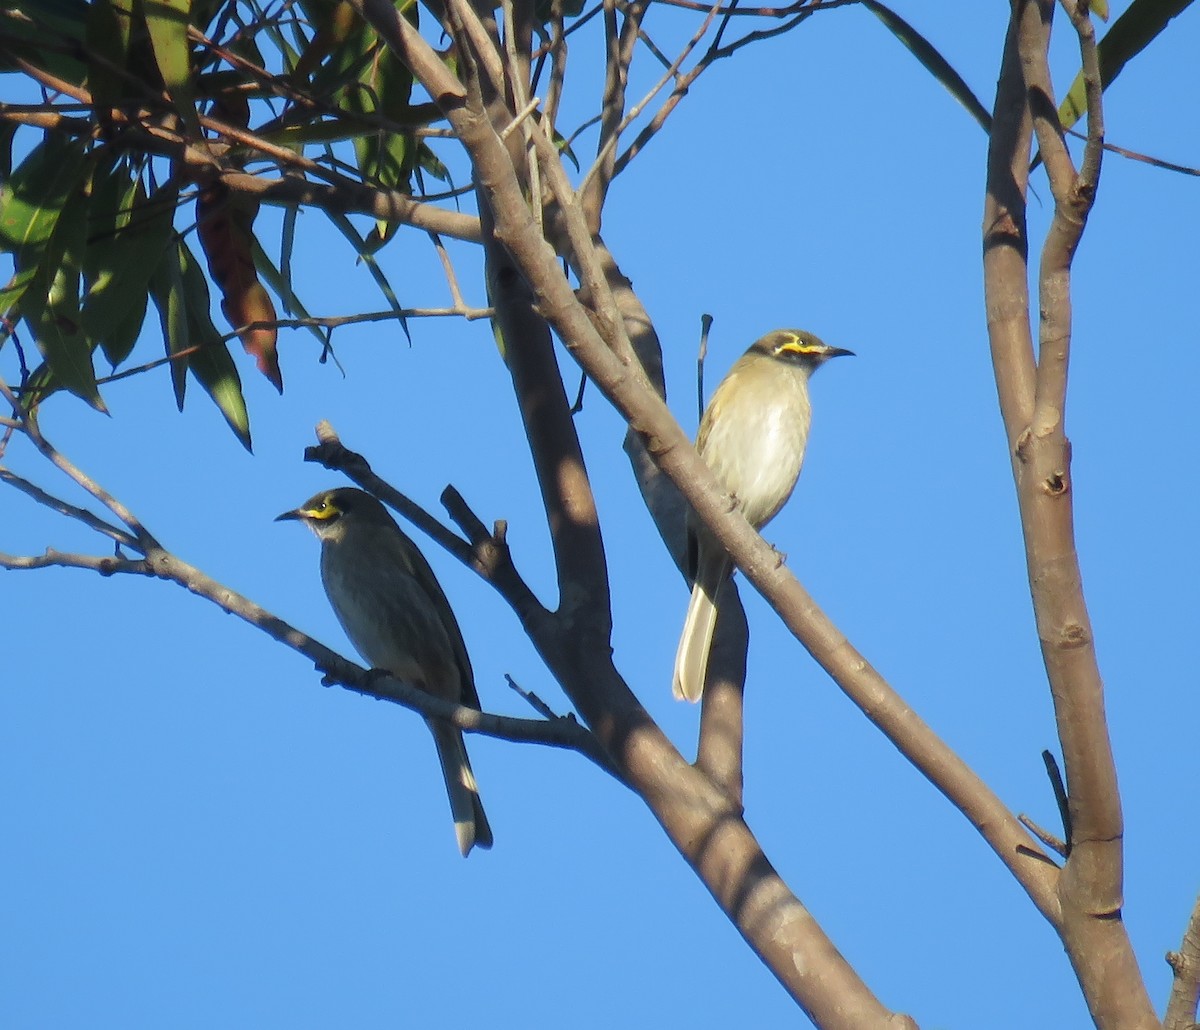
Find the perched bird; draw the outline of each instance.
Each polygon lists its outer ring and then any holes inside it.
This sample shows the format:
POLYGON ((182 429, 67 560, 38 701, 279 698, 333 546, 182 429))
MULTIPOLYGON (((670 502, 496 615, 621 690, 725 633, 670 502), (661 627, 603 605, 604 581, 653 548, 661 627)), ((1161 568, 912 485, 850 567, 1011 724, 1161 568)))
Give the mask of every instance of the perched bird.
MULTIPOLYGON (((294 520, 308 525, 321 541, 321 577, 334 612, 352 643, 370 664, 437 697, 479 709, 480 705, 464 640, 449 603, 425 558, 376 498, 354 487, 322 491, 294 510, 279 515, 275 521, 294 520)), ((494 839, 480 799, 461 731, 442 720, 428 719, 443 771, 459 848, 465 858, 473 847, 490 848, 494 839)))
MULTIPOLYGON (((793 329, 775 330, 756 341, 733 366, 717 388, 702 417, 696 441, 697 450, 756 530, 775 516, 791 495, 801 469, 811 418, 808 377, 828 359, 853 352, 827 345, 811 333, 793 329)), ((688 568, 694 584, 674 667, 673 688, 675 698, 698 702, 702 695, 717 612, 716 597, 732 566, 726 548, 694 517, 688 526, 688 568)))

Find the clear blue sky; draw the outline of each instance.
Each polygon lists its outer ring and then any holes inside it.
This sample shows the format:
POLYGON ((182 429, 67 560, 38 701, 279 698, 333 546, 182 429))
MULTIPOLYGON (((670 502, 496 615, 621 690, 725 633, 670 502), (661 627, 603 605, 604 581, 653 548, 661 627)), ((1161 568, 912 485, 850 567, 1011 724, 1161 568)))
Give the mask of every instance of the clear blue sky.
MULTIPOLYGON (((0 896, 0 1023, 13 1028, 174 1028, 795 1026, 804 1019, 726 921, 637 800, 575 755, 477 738, 467 741, 497 840, 493 852, 458 857, 429 732, 411 712, 323 687, 305 661, 175 586, 52 569, 1 576, 0 799, 6 888, 0 896)), ((859 353, 814 380, 814 431, 800 488, 767 534, 848 637, 1012 807, 1053 828, 1057 815, 1038 752, 1056 741, 1030 608, 1009 466, 989 363, 979 274, 985 135, 864 9, 833 10, 703 76, 662 134, 614 186, 604 234, 647 304, 663 342, 672 405, 690 431, 695 425, 693 370, 700 314, 712 313, 710 384, 755 336, 796 324, 859 353)), ((1195 658, 1198 568, 1196 235, 1200 212, 1197 180, 1108 155, 1096 209, 1077 261, 1069 433, 1074 445, 1078 541, 1103 671, 1127 821, 1126 918, 1157 1005, 1166 1001, 1168 966, 1200 884, 1194 786, 1200 703, 1195 658)), ((185 559, 351 656, 318 583, 316 540, 271 517, 339 478, 300 461, 324 417, 391 482, 430 509, 451 481, 485 520, 507 518, 517 564, 547 603, 554 600, 543 518, 505 373, 486 323, 415 323, 412 348, 391 324, 338 332, 342 376, 305 333, 282 336, 283 399, 242 359, 256 452, 245 454, 198 389, 178 416, 163 372, 108 387, 111 420, 61 400, 44 411, 45 432, 185 559)), ((967 823, 906 764, 752 597, 746 800, 748 819, 785 878, 884 1002, 932 1028, 1084 1027, 1089 1022, 1058 940, 967 823)), ((698 711, 671 700, 670 670, 687 595, 639 501, 619 446, 623 425, 594 390, 578 420, 601 507, 615 595, 615 659, 635 691, 687 755, 693 749, 698 711)), ((1200 16, 1193 8, 1124 73, 1107 98, 1110 141, 1185 164, 1200 164, 1196 55, 1200 16)), ((567 706, 506 607, 474 576, 431 546, 426 550, 457 609, 487 709, 526 716, 504 673, 561 710, 567 706)), ((897 4, 939 46, 990 107, 1007 5, 897 4)), ((340 314, 385 306, 343 242, 311 211, 299 219, 297 289, 314 314, 340 314)), ((5 496, 0 550, 103 549, 96 539, 16 494, 5 496)), ((380 258, 406 305, 448 301, 424 236, 401 237, 380 258)), ((4 462, 49 489, 80 499, 19 443, 4 462)), ((681 39, 692 18, 652 8, 650 33, 681 39)), ((1060 90, 1073 77, 1078 55, 1063 31, 1055 50, 1060 90)), ((484 303, 469 248, 453 248, 470 301, 484 303)), ((1049 190, 1040 178, 1029 215, 1037 241, 1048 219, 1049 190)), ((162 353, 153 320, 138 353, 162 353)), ((580 35, 571 52, 582 64, 595 36, 580 35)))

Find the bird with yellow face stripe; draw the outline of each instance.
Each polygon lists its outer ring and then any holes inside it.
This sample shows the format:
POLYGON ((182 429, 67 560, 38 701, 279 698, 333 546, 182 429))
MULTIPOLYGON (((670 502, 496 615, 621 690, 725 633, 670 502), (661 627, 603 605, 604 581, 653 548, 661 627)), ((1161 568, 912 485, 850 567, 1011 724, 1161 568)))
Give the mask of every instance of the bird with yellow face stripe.
MULTIPOLYGON (((776 515, 791 495, 802 466, 811 419, 807 380, 828 359, 853 352, 826 345, 813 334, 793 328, 770 332, 750 346, 717 387, 701 419, 695 447, 753 527, 760 529, 776 515)), ((673 691, 676 698, 696 702, 702 697, 717 614, 717 594, 731 572, 731 560, 723 545, 695 518, 688 519, 688 570, 694 585, 675 661, 673 691)))
MULTIPOLYGON (((371 665, 438 697, 478 709, 480 705, 464 640, 451 607, 425 558, 375 497, 352 487, 319 492, 299 507, 279 515, 276 521, 293 520, 307 524, 321 541, 321 578, 334 612, 354 646, 371 665)), ((429 719, 444 777, 459 847, 465 858, 473 847, 490 848, 494 839, 481 803, 461 731, 443 720, 429 719)))

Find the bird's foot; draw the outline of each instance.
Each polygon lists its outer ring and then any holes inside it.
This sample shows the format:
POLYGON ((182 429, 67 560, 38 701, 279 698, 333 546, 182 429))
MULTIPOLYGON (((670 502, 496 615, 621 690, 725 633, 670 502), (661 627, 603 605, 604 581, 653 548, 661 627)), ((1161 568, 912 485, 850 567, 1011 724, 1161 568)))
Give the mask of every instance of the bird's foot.
POLYGON ((381 680, 392 676, 388 669, 374 667, 367 670, 362 679, 362 686, 368 690, 372 690, 377 682, 381 680))

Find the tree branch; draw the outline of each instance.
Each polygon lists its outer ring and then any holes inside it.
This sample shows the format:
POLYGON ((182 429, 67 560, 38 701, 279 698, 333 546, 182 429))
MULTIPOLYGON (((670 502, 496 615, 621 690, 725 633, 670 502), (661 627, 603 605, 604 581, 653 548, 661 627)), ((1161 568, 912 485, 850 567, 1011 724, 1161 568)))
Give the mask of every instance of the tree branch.
MULTIPOLYGON (((1063 427, 1070 337, 1070 266, 1094 195, 1102 143, 1098 81, 1089 90, 1089 138, 1083 174, 1077 175, 1065 146, 1055 109, 1047 59, 1055 0, 1019 0, 1014 4, 998 91, 988 167, 988 193, 984 224, 984 264, 989 334, 1020 509, 1034 611, 1056 715, 1068 787, 1071 839, 1066 841, 1067 859, 1056 885, 1060 919, 1051 921, 1062 937, 1097 1027, 1150 1027, 1158 1025, 1121 919, 1122 821, 1113 760, 1105 722, 1102 687, 1075 549, 1069 466, 1071 452, 1063 427), (1025 200, 1031 131, 1036 131, 1057 207, 1043 250, 1039 278, 1041 322, 1037 363, 1033 359, 1029 325, 1025 200)), ((1094 39, 1086 13, 1072 12, 1085 68, 1095 70, 1094 39)))
MULTIPOLYGON (((6 468, 0 467, 0 481, 26 494, 39 503, 81 523, 96 532, 109 538, 119 545, 135 548, 139 545, 137 539, 125 531, 102 520, 89 511, 70 504, 50 494, 6 468)), ((14 424, 19 428, 20 422, 14 424)))
MULTIPOLYGON (((110 510, 132 533, 131 544, 144 553, 161 545, 125 506, 79 469, 51 445, 40 431, 36 416, 24 412, 7 383, 0 379, 0 393, 11 406, 23 432, 40 454, 94 498, 110 510)), ((86 512, 59 501, 57 509, 91 525, 86 512)), ((116 528, 100 522, 100 526, 93 526, 97 531, 116 539, 110 531, 116 528)), ((26 491, 37 499, 37 495, 26 491)))
MULTIPOLYGON (((234 615, 311 660, 330 683, 337 683, 360 694, 398 703, 427 717, 444 719, 463 730, 514 742, 541 744, 579 752, 619 780, 623 778, 593 734, 571 716, 530 720, 492 714, 438 698, 411 684, 352 663, 242 595, 221 584, 158 545, 144 528, 138 540, 125 541, 144 555, 141 559, 97 556, 48 549, 42 556, 19 556, 0 552, 0 567, 12 570, 29 570, 56 566, 92 570, 103 576, 130 574, 162 579, 182 587, 234 615)), ((93 495, 108 497, 111 507, 124 511, 129 525, 141 525, 128 509, 101 489, 40 436, 35 443, 46 458, 65 470, 78 484, 91 483, 93 495)), ((42 491, 23 490, 40 503, 86 524, 107 536, 110 526, 92 525, 95 517, 42 491)), ((21 490, 25 481, 8 474, 2 481, 21 490)), ((27 420, 21 431, 30 431, 27 420)))
MULTIPOLYGON (((850 1029, 884 1022, 893 1017, 875 998, 775 872, 737 810, 706 776, 687 765, 661 733, 612 666, 607 634, 553 617, 544 627, 531 627, 531 638, 563 688, 598 736, 629 782, 643 798, 738 929, 798 1002, 824 1027, 850 1029)), ((386 0, 352 0, 441 105, 472 160, 477 184, 496 221, 496 239, 504 245, 534 293, 538 308, 569 348, 596 348, 619 366, 618 377, 637 384, 637 394, 657 398, 638 367, 620 323, 604 327, 622 342, 615 354, 602 339, 557 266, 556 258, 526 206, 517 173, 492 123, 464 102, 470 91, 451 77, 431 49, 386 0)))
POLYGON ((1196 1030, 1197 1005, 1200 998, 1200 896, 1193 908, 1178 951, 1169 953, 1166 957, 1174 975, 1171 991, 1163 1024, 1163 1030, 1196 1030))
POLYGON ((344 473, 349 479, 394 509, 451 554, 494 586, 525 623, 547 618, 549 614, 515 568, 504 534, 505 524, 500 522, 495 532, 489 534, 453 487, 447 487, 442 496, 444 505, 454 521, 467 533, 468 541, 462 540, 429 513, 375 474, 364 456, 345 447, 330 424, 323 420, 316 428, 319 445, 305 449, 304 459, 344 473))

